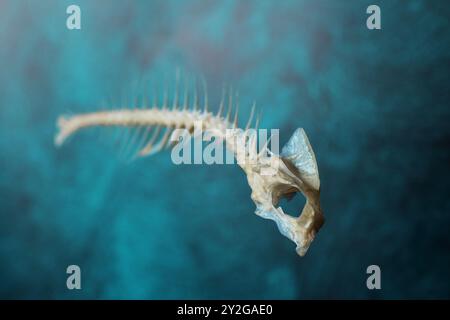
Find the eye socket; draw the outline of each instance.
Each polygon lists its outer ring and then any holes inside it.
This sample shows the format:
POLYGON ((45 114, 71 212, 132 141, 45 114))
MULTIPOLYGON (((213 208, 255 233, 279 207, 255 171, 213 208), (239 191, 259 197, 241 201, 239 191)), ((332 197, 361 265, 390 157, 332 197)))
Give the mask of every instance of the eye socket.
POLYGON ((278 203, 278 206, 282 208, 284 213, 296 218, 300 215, 306 203, 306 200, 304 196, 299 192, 292 192, 290 193, 284 194, 280 199, 278 203))

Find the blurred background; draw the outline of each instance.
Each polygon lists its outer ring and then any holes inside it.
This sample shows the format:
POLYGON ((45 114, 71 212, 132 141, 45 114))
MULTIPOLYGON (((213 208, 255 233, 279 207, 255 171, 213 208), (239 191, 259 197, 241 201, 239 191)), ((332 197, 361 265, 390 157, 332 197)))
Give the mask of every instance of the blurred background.
POLYGON ((450 298, 449 171, 450 156, 449 61, 449 4, 445 1, 355 1, 320 0, 274 1, 124 1, 0 0, 0 298, 190 299, 201 298, 287 299, 334 298, 450 298), (273 222, 256 217, 245 175, 237 166, 173 165, 167 152, 125 164, 117 160, 117 150, 92 132, 82 132, 61 148, 54 148, 55 121, 60 114, 96 111, 107 97, 116 97, 144 76, 174 72, 177 67, 205 76, 214 103, 225 82, 239 89, 242 114, 248 114, 254 99, 263 115, 262 128, 279 128, 282 146, 297 127, 304 127, 316 154, 322 184, 322 205, 327 220, 305 257, 296 256, 294 244, 279 234, 273 222), (366 28, 366 9, 371 3, 381 6, 382 31, 371 31, 366 28), (66 289, 66 268, 73 263, 82 269, 82 291, 66 289), (81 30, 66 29, 66 8, 73 3, 81 6, 81 30), (381 290, 366 289, 366 267, 373 264, 381 266, 381 290))

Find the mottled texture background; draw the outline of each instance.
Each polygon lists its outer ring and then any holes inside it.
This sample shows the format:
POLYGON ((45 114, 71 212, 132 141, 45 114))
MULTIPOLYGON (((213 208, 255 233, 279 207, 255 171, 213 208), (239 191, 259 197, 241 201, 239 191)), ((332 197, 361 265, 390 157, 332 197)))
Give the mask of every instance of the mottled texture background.
POLYGON ((185 298, 450 298, 449 169, 450 158, 449 59, 449 6, 448 1, 312 1, 25 1, 0 0, 0 298, 136 298, 140 299, 185 298), (296 256, 293 244, 279 234, 274 223, 256 217, 244 173, 235 166, 174 166, 167 152, 126 165, 117 160, 117 150, 93 132, 83 132, 59 150, 54 147, 55 121, 60 113, 96 110, 104 98, 115 96, 145 75, 173 71, 176 66, 206 76, 214 100, 225 81, 240 89, 242 113, 247 114, 254 99, 263 113, 262 127, 280 128, 281 142, 285 142, 297 127, 305 128, 316 153, 321 176, 323 207, 327 221, 304 259, 296 256), (66 7, 74 2, 82 7, 82 31, 66 30, 66 7), (377 3, 382 9, 382 31, 369 31, 365 25, 367 5, 377 3), (369 291, 366 287, 366 266, 377 263, 382 268, 382 291, 369 291), (70 264, 78 264, 82 270, 82 291, 67 291, 65 269, 70 264))

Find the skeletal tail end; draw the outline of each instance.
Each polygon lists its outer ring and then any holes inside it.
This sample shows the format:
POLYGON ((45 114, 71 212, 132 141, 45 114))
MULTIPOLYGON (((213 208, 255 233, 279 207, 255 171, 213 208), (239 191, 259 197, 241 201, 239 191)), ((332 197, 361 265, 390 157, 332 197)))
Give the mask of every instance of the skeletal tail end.
POLYGON ((57 147, 61 146, 68 137, 69 136, 75 131, 74 127, 70 125, 72 123, 71 122, 68 118, 64 116, 60 116, 57 120, 57 125, 58 131, 54 139, 54 143, 57 147))

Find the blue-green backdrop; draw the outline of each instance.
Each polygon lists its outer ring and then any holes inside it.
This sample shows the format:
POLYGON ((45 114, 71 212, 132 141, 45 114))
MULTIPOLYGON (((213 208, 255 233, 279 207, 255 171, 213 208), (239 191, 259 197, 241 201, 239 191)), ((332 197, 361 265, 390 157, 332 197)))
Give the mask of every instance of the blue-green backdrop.
POLYGON ((1 0, 0 11, 0 298, 135 298, 139 299, 208 298, 302 299, 309 298, 450 298, 449 167, 449 5, 447 1, 354 1, 310 0, 284 1, 80 1, 1 0), (100 133, 84 132, 58 150, 52 145, 57 115, 97 110, 108 96, 115 99, 143 77, 173 72, 177 67, 206 77, 213 102, 224 83, 230 83, 240 91, 242 113, 247 115, 254 99, 263 115, 262 127, 279 129, 283 144, 297 127, 305 127, 317 156, 322 185, 322 205, 327 221, 304 259, 296 256, 293 244, 279 234, 274 223, 256 217, 244 173, 236 166, 174 166, 168 152, 126 164, 117 160, 117 152, 100 133), (77 263, 82 269, 82 291, 66 290, 66 266, 77 263), (369 291, 366 287, 366 267, 374 263, 382 267, 382 290, 369 291), (371 31, 366 28, 366 6, 375 3, 381 7, 382 30, 371 31), (66 7, 72 3, 81 6, 82 30, 66 29, 66 7))

